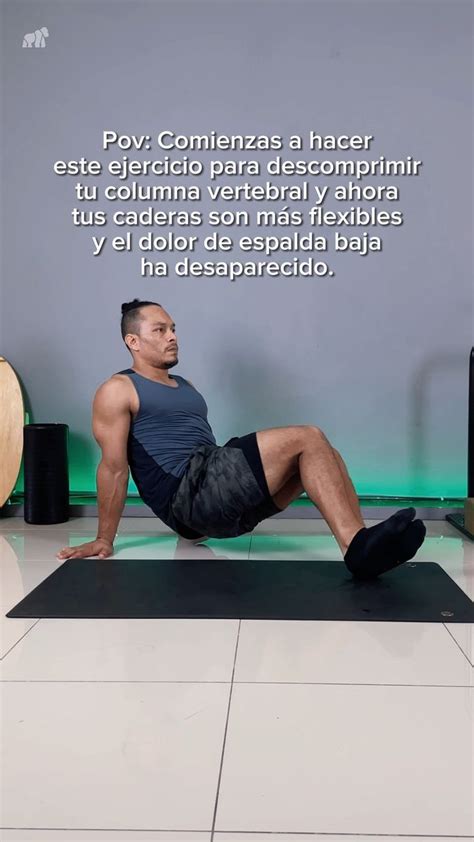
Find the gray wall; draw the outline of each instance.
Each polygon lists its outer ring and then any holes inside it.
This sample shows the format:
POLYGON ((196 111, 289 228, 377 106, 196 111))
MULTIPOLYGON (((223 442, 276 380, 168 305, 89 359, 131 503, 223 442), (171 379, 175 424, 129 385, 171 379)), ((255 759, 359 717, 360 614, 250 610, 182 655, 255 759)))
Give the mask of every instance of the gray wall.
MULTIPOLYGON (((21 376, 33 421, 61 421, 70 425, 72 487, 92 490, 99 453, 90 431, 91 400, 97 385, 131 362, 119 332, 120 303, 136 296, 160 301, 177 322, 181 362, 173 371, 191 379, 208 400, 210 421, 218 442, 256 429, 293 424, 317 424, 344 455, 359 494, 466 495, 467 369, 473 336, 472 169, 472 4, 468 2, 317 1, 189 2, 4 2, 2 5, 2 350, 21 376), (353 153, 353 157, 417 158, 424 162, 420 178, 370 179, 371 183, 398 183, 405 225, 381 231, 385 245, 381 254, 330 253, 329 258, 335 278, 242 278, 233 283, 223 278, 140 278, 140 254, 91 256, 90 234, 120 234, 116 229, 75 229, 70 217, 75 179, 53 176, 53 161, 74 158, 162 157, 165 153, 100 152, 101 132, 107 128, 138 135, 170 129, 178 133, 271 134, 375 134, 372 154, 353 153), (21 49, 22 36, 44 25, 50 30, 45 49, 21 49)), ((223 152, 211 157, 253 157, 223 152)), ((396 203, 384 203, 380 209, 398 210, 396 203)), ((211 259, 201 250, 196 259, 211 259)))

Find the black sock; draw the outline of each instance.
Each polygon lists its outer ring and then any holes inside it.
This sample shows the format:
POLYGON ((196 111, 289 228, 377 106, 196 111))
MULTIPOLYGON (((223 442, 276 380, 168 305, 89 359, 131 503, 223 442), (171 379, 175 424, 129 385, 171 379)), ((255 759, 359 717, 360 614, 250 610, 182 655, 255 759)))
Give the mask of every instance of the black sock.
POLYGON ((423 542, 426 532, 426 528, 421 520, 415 520, 406 527, 403 532, 393 537, 393 544, 388 550, 386 549, 381 553, 376 561, 371 561, 370 564, 361 564, 353 574, 356 579, 372 579, 381 574, 399 566, 413 557, 423 542))
POLYGON ((401 561, 407 561, 414 557, 416 553, 423 543, 426 533, 426 528, 424 524, 421 520, 417 519, 412 522, 398 537, 399 544, 401 552, 400 553, 401 561))
POLYGON ((354 577, 363 579, 372 578, 395 567, 413 556, 423 541, 426 530, 421 521, 411 522, 416 514, 416 510, 411 507, 397 512, 385 521, 373 527, 368 528, 364 527, 354 536, 344 556, 344 560, 349 570, 353 573, 354 577))

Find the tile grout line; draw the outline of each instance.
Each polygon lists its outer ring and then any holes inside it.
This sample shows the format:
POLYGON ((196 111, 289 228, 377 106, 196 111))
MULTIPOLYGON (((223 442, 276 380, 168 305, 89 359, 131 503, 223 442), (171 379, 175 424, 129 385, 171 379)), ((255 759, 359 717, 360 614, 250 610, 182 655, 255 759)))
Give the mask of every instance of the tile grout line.
MULTIPOLYGON (((7 656, 29 633, 41 620, 43 618, 37 618, 37 621, 22 635, 4 655, 0 657, 0 662, 4 660, 7 656)), ((12 618, 6 618, 9 619, 14 619, 12 618)), ((23 618, 26 619, 28 618, 23 618)), ((35 618, 30 618, 33 619, 35 618)))
POLYGON ((333 837, 331 836, 354 838, 362 837, 365 839, 366 837, 396 839, 412 838, 421 839, 466 839, 473 840, 473 835, 465 835, 461 836, 450 834, 442 835, 424 834, 405 834, 363 833, 332 832, 302 831, 267 831, 257 830, 243 831, 221 830, 216 833, 216 837, 222 834, 243 834, 268 835, 284 835, 314 837, 333 837))
MULTIPOLYGON (((464 839, 473 839, 473 835, 465 835, 461 836, 453 834, 440 835, 426 834, 408 834, 360 833, 352 833, 305 831, 267 831, 257 830, 241 831, 224 830, 215 832, 217 837, 221 834, 256 835, 287 835, 307 837, 324 837, 343 836, 349 838, 365 837, 396 839, 464 839)), ((205 830, 162 828, 143 829, 139 828, 73 828, 17 827, 1 826, 0 830, 37 830, 41 831, 50 830, 56 832, 65 830, 69 832, 111 832, 128 833, 132 832, 145 833, 165 832, 170 833, 192 833, 206 835, 211 831, 205 830)))
POLYGON ((456 639, 452 634, 445 623, 443 623, 443 625, 450 636, 463 655, 471 666, 472 667, 474 667, 474 663, 472 662, 468 656, 464 651, 456 639))
POLYGON ((54 680, 0 679, 0 684, 21 683, 33 683, 44 684, 48 683, 69 684, 121 684, 125 685, 140 684, 200 684, 218 685, 222 684, 247 685, 255 686, 264 685, 311 686, 348 687, 393 687, 417 689, 472 689, 471 685, 453 685, 395 684, 346 682, 321 682, 299 681, 231 681, 175 680, 138 680, 134 681, 112 680, 54 680))
POLYGON ((220 765, 218 777, 216 797, 212 822, 211 831, 210 842, 213 842, 218 803, 220 788, 223 764, 225 749, 228 726, 230 711, 234 682, 234 678, 237 655, 240 634, 241 620, 239 620, 233 667, 231 681, 229 696, 229 700, 224 733, 223 742, 220 765))

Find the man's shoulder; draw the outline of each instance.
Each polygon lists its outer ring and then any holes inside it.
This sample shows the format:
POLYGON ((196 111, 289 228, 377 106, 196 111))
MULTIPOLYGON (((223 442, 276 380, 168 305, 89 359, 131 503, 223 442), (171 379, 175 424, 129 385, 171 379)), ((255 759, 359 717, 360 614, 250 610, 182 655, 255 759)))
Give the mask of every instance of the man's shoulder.
POLYGON ((125 374, 121 372, 116 372, 98 386, 96 390, 95 398, 101 400, 112 400, 115 402, 123 403, 129 406, 133 388, 130 378, 125 374))
POLYGON ((131 383, 130 377, 124 372, 117 372, 111 375, 101 386, 106 386, 110 389, 119 389, 125 387, 129 387, 131 383))

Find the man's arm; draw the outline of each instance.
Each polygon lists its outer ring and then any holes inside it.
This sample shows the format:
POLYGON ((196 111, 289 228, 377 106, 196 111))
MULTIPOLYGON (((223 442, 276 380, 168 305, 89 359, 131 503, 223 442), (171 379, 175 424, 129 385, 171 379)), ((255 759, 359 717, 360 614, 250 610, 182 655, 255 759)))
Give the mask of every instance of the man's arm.
POLYGON ((113 543, 123 510, 127 492, 129 471, 127 455, 127 443, 130 425, 130 405, 123 383, 112 378, 99 387, 94 398, 92 427, 94 436, 102 451, 102 457, 97 469, 97 497, 99 522, 97 540, 74 547, 65 547, 56 556, 61 559, 90 557, 96 555, 102 558, 113 553, 113 543))
POLYGON ((124 507, 128 485, 129 469, 127 455, 127 443, 130 426, 130 409, 128 400, 125 396, 123 384, 111 379, 99 388, 94 398, 92 427, 94 436, 102 451, 102 458, 97 469, 98 532, 97 537, 113 543, 124 507))

